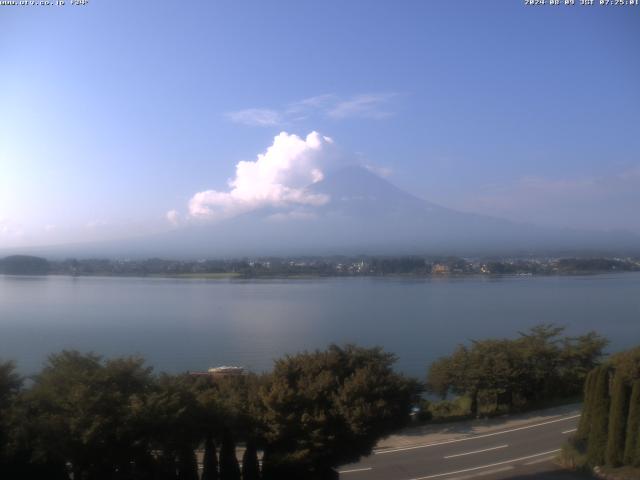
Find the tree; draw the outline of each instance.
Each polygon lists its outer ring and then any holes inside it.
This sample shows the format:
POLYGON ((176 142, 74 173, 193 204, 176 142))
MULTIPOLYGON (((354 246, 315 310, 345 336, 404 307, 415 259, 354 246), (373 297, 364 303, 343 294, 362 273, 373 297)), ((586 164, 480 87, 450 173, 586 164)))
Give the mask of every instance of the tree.
POLYGON ((333 467, 355 460, 371 452, 377 440, 399 428, 409 420, 410 407, 416 401, 419 389, 415 382, 393 372, 391 367, 395 360, 394 356, 378 348, 366 349, 350 345, 343 347, 332 345, 327 350, 288 356, 277 361, 267 386, 262 389, 266 443, 263 473, 264 478, 274 478, 276 470, 279 478, 322 478, 333 475, 333 467))
POLYGON ((101 358, 92 354, 82 354, 72 351, 63 351, 62 353, 50 356, 44 369, 35 379, 34 385, 24 396, 25 419, 24 428, 32 439, 31 446, 34 450, 34 455, 52 459, 63 464, 69 462, 72 466, 75 479, 117 477, 126 473, 139 456, 147 454, 144 444, 144 433, 137 429, 131 405, 137 396, 145 394, 151 383, 150 370, 140 358, 126 358, 103 362, 101 358))
POLYGON ((23 381, 15 371, 15 364, 10 361, 5 362, 0 362, 0 475, 9 469, 9 464, 12 463, 8 449, 9 437, 8 433, 10 428, 10 410, 19 391, 23 381))
POLYGON ((202 480, 218 480, 218 463, 216 449, 213 436, 210 432, 206 437, 205 442, 205 447, 203 461, 203 465, 202 480))
POLYGON ((470 415, 475 418, 478 414, 479 406, 479 395, 484 385, 484 378, 478 364, 476 362, 476 356, 474 351, 463 345, 459 345, 451 356, 447 357, 442 357, 432 364, 429 370, 427 378, 427 387, 430 392, 438 394, 444 399, 448 393, 453 393, 457 395, 466 395, 471 399, 470 410, 470 415))
POLYGON ((260 480, 260 471, 255 441, 251 440, 247 442, 245 451, 243 455, 242 466, 242 480, 260 480))
POLYGON ((627 420, 627 428, 624 453, 623 456, 623 463, 627 465, 640 464, 640 437, 640 380, 636 380, 633 384, 629 404, 629 412, 627 420))
POLYGON ((603 354, 604 349, 609 341, 592 330, 584 335, 576 337, 566 337, 562 339, 562 348, 560 354, 560 360, 559 373, 562 389, 567 395, 571 395, 580 391, 583 387, 587 374, 597 366, 603 354))
POLYGON ((187 445, 178 452, 178 480, 199 480, 198 471, 197 459, 194 451, 187 445))
POLYGON ((640 346, 615 354, 611 357, 610 362, 616 373, 622 376, 629 385, 635 380, 640 379, 640 346))
POLYGON ((231 432, 229 428, 224 428, 222 442, 220 458, 220 480, 240 480, 241 476, 240 470, 236 454, 236 446, 231 432))
POLYGON ((624 377, 617 373, 614 375, 609 420, 607 446, 605 458, 607 464, 614 466, 618 466, 622 465, 625 445, 625 439, 628 416, 629 404, 629 390, 624 377))
POLYGON ((561 383, 559 379, 559 369, 561 354, 559 335, 563 332, 565 328, 549 324, 542 324, 532 327, 528 332, 521 332, 518 347, 523 357, 523 370, 527 372, 526 379, 522 384, 523 388, 522 394, 527 402, 539 401, 550 398, 555 395, 557 391, 561 390, 561 383))
POLYGON ((582 412, 577 430, 576 437, 578 440, 585 441, 588 437, 590 430, 594 399, 593 400, 594 383, 597 376, 597 370, 594 369, 587 374, 584 389, 584 398, 582 412))
POLYGON ((606 451, 610 402, 609 391, 609 383, 610 371, 608 366, 599 366, 596 371, 596 377, 593 385, 592 400, 591 425, 589 431, 587 453, 587 459, 591 465, 602 465, 605 460, 605 451, 606 451))
POLYGON ((49 263, 46 259, 38 257, 25 255, 16 255, 7 257, 0 261, 0 273, 3 273, 11 275, 37 275, 48 274, 50 267, 49 263))
POLYGON ((470 415, 476 417, 483 402, 495 411, 501 408, 508 410, 518 407, 524 407, 556 397, 567 397, 581 392, 587 373, 599 362, 606 340, 592 332, 579 337, 559 337, 564 329, 553 325, 542 324, 532 328, 515 339, 492 339, 472 341, 470 346, 459 345, 452 355, 439 359, 431 365, 427 378, 427 388, 444 398, 450 393, 468 397, 470 401, 470 415))

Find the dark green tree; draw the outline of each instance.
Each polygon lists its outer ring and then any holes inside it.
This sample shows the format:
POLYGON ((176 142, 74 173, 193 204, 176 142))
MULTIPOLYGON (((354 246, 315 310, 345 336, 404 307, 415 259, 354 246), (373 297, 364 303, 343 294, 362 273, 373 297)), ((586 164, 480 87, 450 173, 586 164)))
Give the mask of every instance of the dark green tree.
POLYGON ((16 255, 12 256, 6 257, 0 261, 0 273, 4 273, 12 275, 37 275, 48 274, 50 267, 49 263, 46 259, 38 257, 25 255, 16 255))
POLYGON ((220 458, 220 480, 240 480, 241 476, 240 469, 236 454, 236 446, 230 429, 225 427, 223 430, 223 434, 220 458))
POLYGON ((640 379, 640 346, 612 355, 610 362, 616 373, 622 376, 629 385, 634 381, 640 379))
POLYGON ((584 335, 576 337, 566 337, 562 339, 560 355, 559 373, 561 389, 561 393, 568 395, 572 395, 580 392, 583 388, 588 373, 598 365, 603 355, 603 351, 609 341, 595 332, 591 331, 584 335))
POLYGON ((137 456, 146 454, 142 432, 136 429, 131 404, 139 395, 144 395, 151 383, 150 371, 139 358, 118 359, 105 362, 98 356, 70 351, 65 351, 50 357, 42 372, 35 378, 34 385, 24 396, 25 420, 22 427, 33 440, 31 444, 36 456, 53 459, 64 464, 71 463, 75 479, 116 477, 129 470, 129 465, 137 460, 137 456))
POLYGON ((616 372, 613 381, 609 419, 607 446, 605 460, 608 465, 617 466, 622 465, 625 446, 626 429, 627 425, 629 406, 629 389, 624 377, 616 372))
POLYGON ((218 480, 218 462, 216 448, 213 436, 210 432, 206 437, 205 442, 205 447, 203 461, 203 465, 202 480, 218 480))
POLYGON ((640 436, 640 380, 636 380, 633 384, 629 404, 629 412, 627 420, 627 428, 624 453, 623 456, 623 463, 627 465, 632 465, 637 462, 640 463, 640 456, 636 456, 640 451, 640 446, 639 442, 640 436))
POLYGON ((260 480, 260 471, 258 459, 257 454, 257 450, 255 441, 249 440, 246 445, 245 451, 243 455, 242 464, 242 480, 260 480))
POLYGON ((199 480, 197 459, 194 450, 190 449, 188 445, 179 451, 178 456, 178 480, 199 480))
POLYGON ((604 465, 607 442, 607 437, 609 418, 610 401, 609 392, 610 370, 608 366, 601 366, 597 368, 596 378, 593 385, 592 401, 591 424, 589 431, 587 453, 588 462, 592 465, 604 465))
POLYGON ((409 420, 410 406, 416 402, 419 389, 415 382, 393 372, 392 367, 396 357, 377 348, 368 349, 352 346, 340 347, 333 345, 326 350, 289 356, 277 361, 269 383, 262 391, 266 443, 263 473, 263 478, 322 478, 335 475, 333 468, 341 464, 358 460, 360 456, 369 454, 378 440, 399 428, 409 420))
POLYGON ((590 431, 592 414, 594 401, 593 397, 594 385, 597 375, 597 370, 595 369, 590 371, 587 375, 584 388, 584 398, 582 412, 575 438, 582 441, 587 440, 590 431))

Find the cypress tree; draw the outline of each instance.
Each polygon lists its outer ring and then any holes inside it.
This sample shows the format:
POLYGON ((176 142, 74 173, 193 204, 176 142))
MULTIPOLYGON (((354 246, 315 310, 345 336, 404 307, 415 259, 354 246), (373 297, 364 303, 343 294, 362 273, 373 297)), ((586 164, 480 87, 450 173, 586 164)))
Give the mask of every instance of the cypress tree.
POLYGON ((632 463, 633 466, 640 467, 640 430, 639 428, 638 434, 636 438, 636 442, 635 451, 634 457, 632 463))
POLYGON ((247 443, 242 462, 242 476, 243 480, 260 480, 260 475, 259 464, 257 456, 257 449, 254 441, 250 440, 247 443))
POLYGON ((593 369, 588 374, 585 381, 584 390, 584 399, 582 412, 579 423, 576 435, 576 438, 580 440, 586 440, 589 434, 591 418, 591 414, 593 407, 593 395, 594 383, 597 373, 597 369, 593 369))
POLYGON ((607 464, 613 466, 620 466, 623 461, 623 457, 625 446, 626 423, 628 418, 629 396, 629 391, 626 382, 621 374, 614 375, 609 420, 607 446, 605 458, 607 464))
POLYGON ((240 480, 241 478, 240 470, 236 455, 235 443, 229 428, 224 428, 223 435, 220 458, 220 480, 240 480))
POLYGON ((186 448, 181 451, 178 457, 178 480, 199 480, 198 474, 198 470, 197 459, 194 451, 190 448, 186 448))
POLYGON ((640 444, 638 440, 640 436, 640 380, 636 380, 633 384, 629 404, 629 414, 627 420, 627 430, 623 460, 624 465, 632 465, 636 454, 636 450, 640 450, 640 444))
POLYGON ((607 435, 610 398, 609 397, 609 369, 605 366, 598 367, 593 392, 593 406, 591 412, 591 425, 588 437, 587 458, 589 463, 594 466, 603 464, 605 459, 605 454, 607 443, 607 435))
POLYGON ((203 463, 203 469, 202 480, 218 480, 218 462, 216 449, 212 434, 208 434, 205 440, 205 447, 203 463))

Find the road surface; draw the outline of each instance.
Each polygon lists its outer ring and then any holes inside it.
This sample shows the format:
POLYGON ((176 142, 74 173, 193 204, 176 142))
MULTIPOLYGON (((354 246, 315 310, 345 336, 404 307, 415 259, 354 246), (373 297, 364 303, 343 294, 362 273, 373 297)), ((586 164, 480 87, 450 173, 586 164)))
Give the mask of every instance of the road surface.
POLYGON ((575 431, 579 418, 578 414, 551 417, 547 420, 488 433, 473 435, 461 438, 375 451, 371 456, 363 458, 360 462, 343 466, 339 470, 341 480, 458 480, 476 478, 484 480, 500 479, 529 478, 563 479, 584 477, 569 473, 559 472, 552 461, 569 435, 575 431))

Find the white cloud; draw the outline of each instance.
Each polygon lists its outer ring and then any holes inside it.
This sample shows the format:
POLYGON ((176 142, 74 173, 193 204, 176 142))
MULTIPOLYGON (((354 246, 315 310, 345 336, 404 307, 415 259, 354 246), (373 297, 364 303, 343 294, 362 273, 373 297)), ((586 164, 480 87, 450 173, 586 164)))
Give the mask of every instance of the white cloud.
POLYGON ((393 98, 397 97, 397 93, 371 93, 354 95, 350 97, 343 97, 333 94, 324 94, 306 98, 298 101, 292 102, 282 108, 276 109, 251 108, 228 113, 227 117, 233 122, 251 126, 267 126, 287 125, 295 123, 313 116, 327 117, 334 120, 340 120, 351 118, 383 119, 393 115, 389 108, 393 98))
POLYGON ((174 226, 177 226, 180 222, 180 215, 178 211, 174 209, 170 210, 166 213, 166 218, 168 222, 174 226))
POLYGON ((238 123, 250 126, 272 126, 279 125, 282 121, 280 114, 275 110, 252 108, 228 113, 227 115, 234 123, 238 123))
POLYGON ((254 161, 240 161, 236 166, 235 177, 228 182, 229 191, 208 190, 196 193, 189 202, 189 214, 192 218, 217 220, 231 217, 266 206, 284 207, 289 206, 317 206, 326 203, 329 199, 326 195, 312 194, 305 189, 308 185, 322 180, 324 176, 323 169, 335 159, 336 155, 332 140, 313 131, 303 139, 294 134, 283 132, 275 137, 272 145, 254 161))
POLYGON ((327 111, 327 115, 333 118, 340 119, 352 117, 379 119, 385 118, 391 116, 391 112, 385 110, 384 106, 396 95, 392 93, 384 93, 382 94, 368 94, 358 95, 346 100, 337 102, 334 106, 327 111))
POLYGON ((7 218, 0 218, 0 236, 8 238, 20 238, 24 235, 24 231, 22 227, 14 222, 7 218))

